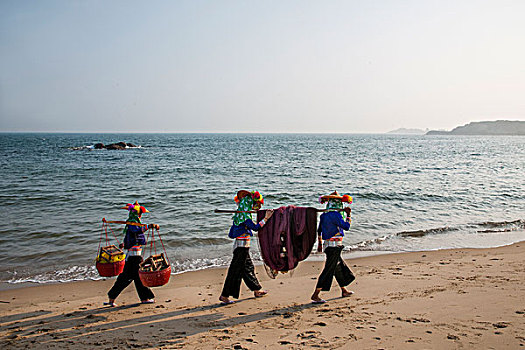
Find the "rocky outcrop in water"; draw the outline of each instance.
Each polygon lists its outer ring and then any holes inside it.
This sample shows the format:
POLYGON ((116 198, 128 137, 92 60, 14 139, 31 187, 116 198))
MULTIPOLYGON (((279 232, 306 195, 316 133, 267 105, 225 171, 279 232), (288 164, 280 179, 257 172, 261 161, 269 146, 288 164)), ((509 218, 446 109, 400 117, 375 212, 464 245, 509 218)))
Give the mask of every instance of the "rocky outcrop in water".
POLYGON ((132 143, 120 142, 117 143, 114 143, 106 145, 102 143, 96 143, 96 144, 92 146, 70 147, 71 150, 82 150, 87 149, 89 150, 94 149, 98 150, 102 149, 115 150, 123 150, 127 148, 136 148, 140 147, 132 143))
POLYGON ((499 121, 476 122, 472 122, 463 126, 457 127, 450 131, 437 131, 433 130, 426 133, 426 135, 525 135, 525 121, 519 121, 497 120, 499 121))
POLYGON ((114 143, 107 145, 102 144, 104 143, 98 143, 94 145, 94 148, 97 149, 119 150, 123 150, 127 148, 134 148, 139 147, 131 143, 119 142, 118 143, 114 143))

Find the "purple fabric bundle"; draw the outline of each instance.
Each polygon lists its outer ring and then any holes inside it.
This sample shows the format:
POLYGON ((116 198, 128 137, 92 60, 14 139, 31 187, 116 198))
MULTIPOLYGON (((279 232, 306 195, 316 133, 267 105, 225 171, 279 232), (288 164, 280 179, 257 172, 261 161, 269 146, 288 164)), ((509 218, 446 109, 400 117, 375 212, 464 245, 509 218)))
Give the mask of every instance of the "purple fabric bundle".
MULTIPOLYGON (((259 232, 258 234, 262 257, 264 262, 272 269, 278 271, 289 271, 295 268, 299 262, 308 257, 317 239, 316 228, 317 230, 317 212, 316 208, 306 207, 287 206, 289 207, 281 207, 275 210, 273 215, 259 232)), ((257 216, 258 222, 264 218, 266 210, 259 210, 257 216)))

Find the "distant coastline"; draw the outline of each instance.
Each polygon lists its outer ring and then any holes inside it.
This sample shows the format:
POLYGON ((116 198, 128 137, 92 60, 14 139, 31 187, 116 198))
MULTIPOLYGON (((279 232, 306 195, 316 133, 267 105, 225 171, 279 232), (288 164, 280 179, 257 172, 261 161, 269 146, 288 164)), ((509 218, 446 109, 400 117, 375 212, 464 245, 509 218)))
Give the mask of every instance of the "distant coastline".
POLYGON ((463 126, 456 127, 450 131, 432 130, 427 132, 425 135, 525 135, 525 121, 519 121, 499 120, 497 121, 471 122, 463 126))
POLYGON ((387 134, 391 134, 408 135, 424 135, 427 131, 428 133, 428 129, 424 130, 423 129, 407 128, 401 128, 387 132, 387 134))

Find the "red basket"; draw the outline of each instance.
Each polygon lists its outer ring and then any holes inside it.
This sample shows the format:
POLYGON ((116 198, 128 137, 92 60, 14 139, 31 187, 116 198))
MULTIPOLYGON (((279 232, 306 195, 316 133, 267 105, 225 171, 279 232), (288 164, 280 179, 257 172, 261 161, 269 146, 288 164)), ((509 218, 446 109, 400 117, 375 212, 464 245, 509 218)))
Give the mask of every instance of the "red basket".
POLYGON ((171 265, 166 268, 158 271, 148 272, 139 270, 139 277, 145 287, 155 287, 162 286, 168 283, 171 275, 171 265))
POLYGON ((96 267, 101 277, 112 277, 117 276, 122 273, 125 264, 125 260, 120 261, 111 263, 104 263, 96 262, 96 267))

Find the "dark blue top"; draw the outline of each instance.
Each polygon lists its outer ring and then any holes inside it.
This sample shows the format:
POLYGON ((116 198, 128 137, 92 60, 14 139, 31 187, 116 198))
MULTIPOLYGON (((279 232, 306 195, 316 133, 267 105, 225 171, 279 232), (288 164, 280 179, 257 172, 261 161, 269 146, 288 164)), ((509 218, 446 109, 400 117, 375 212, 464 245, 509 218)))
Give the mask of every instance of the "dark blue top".
POLYGON ((229 233, 229 237, 232 238, 236 238, 243 235, 244 234, 248 234, 253 237, 251 230, 258 231, 263 227, 259 224, 255 224, 251 219, 248 219, 239 225, 237 225, 233 224, 230 229, 229 233))
POLYGON ((342 216, 339 212, 335 211, 324 212, 320 217, 320 221, 318 229, 318 235, 322 235, 322 239, 326 240, 331 238, 338 233, 342 236, 344 236, 343 230, 350 230, 350 223, 343 220, 342 216))
POLYGON ((144 232, 147 231, 147 226, 141 226, 127 225, 126 228, 127 226, 126 234, 124 240, 124 247, 125 249, 129 249, 133 246, 140 245, 144 245, 147 243, 145 237, 144 232))

